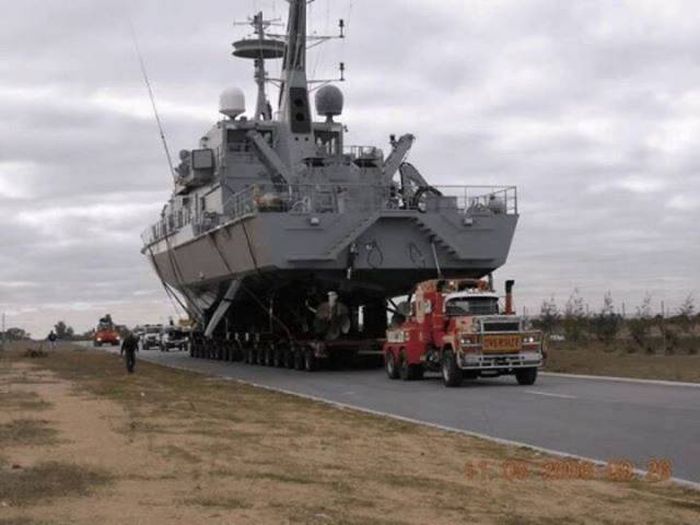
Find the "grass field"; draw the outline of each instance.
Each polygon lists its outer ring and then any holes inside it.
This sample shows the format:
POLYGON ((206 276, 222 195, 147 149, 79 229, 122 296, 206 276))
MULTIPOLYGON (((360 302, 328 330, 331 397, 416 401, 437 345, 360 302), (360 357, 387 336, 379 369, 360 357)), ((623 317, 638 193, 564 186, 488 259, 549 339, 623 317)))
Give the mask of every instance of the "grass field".
POLYGON ((532 451, 332 407, 239 384, 139 362, 137 373, 128 377, 119 358, 101 352, 65 347, 43 358, 31 359, 23 356, 24 344, 0 355, 0 524, 73 523, 184 523, 417 524, 488 523, 499 524, 617 523, 695 524, 700 513, 700 493, 653 480, 633 480, 572 461, 565 470, 560 460, 532 451))
POLYGON ((674 355, 650 354, 639 351, 631 352, 631 344, 623 342, 609 346, 594 342, 576 344, 564 343, 549 343, 546 371, 567 373, 615 376, 646 379, 652 379, 700 383, 700 354, 679 353, 674 355))

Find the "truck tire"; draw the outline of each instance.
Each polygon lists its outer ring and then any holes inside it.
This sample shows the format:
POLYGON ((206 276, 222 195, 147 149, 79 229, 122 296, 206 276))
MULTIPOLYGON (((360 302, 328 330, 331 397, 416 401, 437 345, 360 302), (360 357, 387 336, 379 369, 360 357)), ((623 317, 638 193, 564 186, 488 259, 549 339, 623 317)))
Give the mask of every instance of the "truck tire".
POLYGON ((418 379, 422 379, 423 374, 423 370, 421 365, 412 365, 408 363, 408 360, 404 351, 401 351, 400 355, 399 360, 398 372, 401 379, 405 381, 413 381, 418 379))
POLYGON ((462 370, 457 365, 455 353, 450 349, 446 349, 443 353, 442 362, 442 373, 444 385, 447 387, 459 387, 462 383, 463 377, 462 370))
POLYGON ((294 369, 298 371, 304 370, 304 352, 302 348, 297 347, 294 351, 293 358, 294 365, 294 369))
POLYGON ((398 366, 396 361, 396 357, 394 353, 390 351, 384 354, 385 368, 387 375, 391 380, 395 380, 399 378, 399 371, 398 366))
POLYGON ((537 379, 538 371, 536 367, 517 369, 515 373, 517 381, 519 385, 533 385, 537 379))

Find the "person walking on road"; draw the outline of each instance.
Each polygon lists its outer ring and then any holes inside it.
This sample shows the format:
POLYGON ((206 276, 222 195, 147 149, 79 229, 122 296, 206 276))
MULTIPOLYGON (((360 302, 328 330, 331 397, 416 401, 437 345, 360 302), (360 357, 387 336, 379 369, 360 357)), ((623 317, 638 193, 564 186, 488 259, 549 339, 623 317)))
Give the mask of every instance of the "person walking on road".
POLYGON ((47 338, 47 339, 49 343, 49 348, 53 350, 54 348, 55 350, 56 344, 57 336, 53 330, 52 329, 50 333, 47 338))
POLYGON ((133 333, 129 332, 123 340, 121 347, 120 355, 125 355, 126 366, 129 374, 133 373, 135 368, 135 355, 139 350, 139 340, 133 333))

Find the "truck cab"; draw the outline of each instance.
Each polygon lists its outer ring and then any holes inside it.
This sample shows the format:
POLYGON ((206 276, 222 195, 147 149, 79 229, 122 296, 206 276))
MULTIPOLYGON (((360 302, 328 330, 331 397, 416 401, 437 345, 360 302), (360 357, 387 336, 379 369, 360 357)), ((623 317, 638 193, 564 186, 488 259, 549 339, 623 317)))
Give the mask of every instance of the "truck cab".
POLYGON ((94 333, 93 342, 94 346, 99 347, 103 345, 108 344, 112 346, 116 346, 120 344, 121 338, 118 330, 112 321, 111 316, 107 315, 107 316, 99 320, 98 326, 96 328, 94 333))
POLYGON ((420 379, 426 371, 440 372, 447 387, 459 386, 464 378, 493 377, 514 374, 519 384, 531 385, 536 381, 537 373, 543 362, 543 338, 541 332, 527 330, 522 319, 512 313, 512 281, 507 282, 505 306, 501 308, 499 297, 489 281, 472 279, 441 279, 423 282, 416 287, 407 316, 399 314, 387 332, 387 341, 384 346, 384 355, 387 374, 392 379, 401 378, 405 380, 420 379))

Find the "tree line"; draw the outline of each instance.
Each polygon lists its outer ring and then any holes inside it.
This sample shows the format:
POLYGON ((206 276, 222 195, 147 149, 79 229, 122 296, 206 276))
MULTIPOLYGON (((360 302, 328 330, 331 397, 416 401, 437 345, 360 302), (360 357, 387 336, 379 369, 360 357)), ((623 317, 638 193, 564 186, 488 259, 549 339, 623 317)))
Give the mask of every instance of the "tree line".
POLYGON ((533 325, 547 334, 552 341, 563 337, 568 343, 579 344, 597 341, 610 347, 615 341, 625 340, 631 344, 630 350, 642 349, 648 353, 654 353, 659 346, 666 353, 675 353, 683 344, 685 340, 692 340, 688 346, 689 353, 697 353, 696 328, 700 323, 700 316, 697 312, 694 295, 688 295, 682 304, 670 315, 660 314, 654 315, 652 308, 652 295, 646 294, 641 304, 635 308, 634 316, 626 317, 616 312, 614 300, 610 292, 605 294, 601 309, 592 313, 576 288, 569 297, 563 309, 559 308, 553 297, 543 301, 538 315, 533 321, 533 325))

